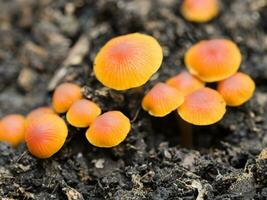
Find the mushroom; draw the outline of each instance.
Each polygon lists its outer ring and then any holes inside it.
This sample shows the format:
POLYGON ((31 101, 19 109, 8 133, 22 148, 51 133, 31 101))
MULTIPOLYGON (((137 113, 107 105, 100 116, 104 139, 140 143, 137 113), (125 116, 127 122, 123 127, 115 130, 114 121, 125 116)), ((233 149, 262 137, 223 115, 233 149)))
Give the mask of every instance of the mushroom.
POLYGON ((50 107, 46 106, 48 107, 40 107, 33 110, 29 113, 28 114, 26 117, 26 120, 29 121, 33 119, 39 115, 46 114, 54 114, 54 110, 50 107))

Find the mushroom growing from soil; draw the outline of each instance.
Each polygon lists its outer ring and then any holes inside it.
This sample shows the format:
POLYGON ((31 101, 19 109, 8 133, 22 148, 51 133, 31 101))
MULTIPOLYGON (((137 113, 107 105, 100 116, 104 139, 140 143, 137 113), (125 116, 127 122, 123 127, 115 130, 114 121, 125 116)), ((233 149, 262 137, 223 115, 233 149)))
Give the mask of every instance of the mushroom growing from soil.
POLYGON ((66 125, 63 119, 62 119, 58 116, 54 114, 42 114, 44 115, 39 115, 29 121, 28 121, 25 133, 25 140, 30 153, 39 158, 48 158, 60 150, 63 145, 64 144, 68 134, 68 130, 66 125))
POLYGON ((17 114, 10 114, 1 119, 0 124, 0 141, 5 142, 6 142, 11 145, 11 146, 16 147, 19 143, 24 142, 25 130, 26 122, 25 118, 21 115, 17 114))
POLYGON ((82 98, 82 95, 80 86, 77 85, 72 83, 63 83, 57 87, 52 97, 52 103, 54 110, 58 113, 62 113, 67 112, 71 105, 76 101, 82 98))
POLYGON ((240 66, 242 57, 239 49, 235 43, 229 40, 225 39, 212 39, 210 40, 205 40, 201 41, 194 45, 186 52, 185 57, 185 63, 190 73, 196 76, 203 81, 207 82, 211 82, 220 81, 227 78, 236 73, 240 66))
POLYGON ((185 96, 205 86, 205 83, 189 73, 190 72, 184 71, 182 71, 182 72, 171 78, 166 81, 167 84, 171 86, 176 88, 178 90, 183 93, 184 97, 185 96))
POLYGON ((185 99, 184 103, 178 108, 178 113, 181 117, 184 120, 189 123, 196 125, 210 125, 215 123, 222 119, 226 111, 226 104, 222 96, 215 90, 206 87, 201 89, 200 89, 186 96, 185 99))
POLYGON ((196 22, 200 23, 209 21, 210 20, 217 16, 219 12, 219 4, 217 0, 184 0, 181 7, 181 12, 185 19, 189 21, 196 22))
POLYGON ((90 126, 91 124, 95 119, 95 118, 101 114, 101 110, 99 106, 90 100, 82 99, 73 103, 69 109, 66 115, 67 120, 71 125, 76 127, 79 128, 84 128, 90 126))
POLYGON ((97 78, 101 83, 110 88, 117 90, 124 90, 132 88, 138 87, 146 83, 153 74, 158 70, 161 65, 163 57, 162 49, 157 40, 151 36, 143 34, 137 33, 128 34, 116 37, 107 42, 100 50, 97 55, 94 62, 94 71, 97 78))
POLYGON ((161 117, 165 116, 173 111, 179 107, 184 101, 184 95, 175 88, 164 83, 157 83, 144 97, 142 101, 142 106, 144 110, 148 111, 150 115, 157 117, 161 117))
POLYGON ((95 119, 89 128, 86 133, 86 137, 89 142, 93 145, 97 147, 101 147, 108 148, 113 147, 118 145, 123 141, 124 141, 131 128, 130 120, 122 113, 119 111, 110 111, 101 115, 95 119))
POLYGON ((217 88, 218 92, 222 95, 228 106, 238 106, 243 104, 247 101, 252 97, 255 90, 255 84, 251 77, 250 76, 246 74, 241 72, 237 72, 237 73, 230 77, 224 80, 219 82, 217 88))

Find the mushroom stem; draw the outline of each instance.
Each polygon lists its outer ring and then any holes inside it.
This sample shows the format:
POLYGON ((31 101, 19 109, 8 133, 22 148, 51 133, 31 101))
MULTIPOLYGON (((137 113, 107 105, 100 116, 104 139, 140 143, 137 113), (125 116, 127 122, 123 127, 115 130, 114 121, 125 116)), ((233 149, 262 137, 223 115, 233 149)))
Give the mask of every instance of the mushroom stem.
POLYGON ((193 129, 192 125, 182 119, 178 116, 177 117, 177 124, 180 136, 180 143, 182 147, 190 148, 193 147, 193 129))

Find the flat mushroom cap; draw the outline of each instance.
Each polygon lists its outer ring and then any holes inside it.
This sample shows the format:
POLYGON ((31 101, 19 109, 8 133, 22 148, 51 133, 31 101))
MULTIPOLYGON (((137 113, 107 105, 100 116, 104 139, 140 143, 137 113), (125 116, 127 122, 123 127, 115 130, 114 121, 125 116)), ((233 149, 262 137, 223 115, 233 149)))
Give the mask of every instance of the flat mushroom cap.
POLYGON ((25 138, 27 146, 30 152, 35 156, 39 158, 48 158, 60 150, 63 145, 64 144, 67 137, 68 131, 67 127, 63 119, 58 116, 55 114, 44 114, 38 116, 34 119, 30 121, 27 125, 25 134, 25 138))
POLYGON ((68 122, 73 126, 80 128, 84 128, 90 126, 94 119, 101 114, 101 110, 99 106, 90 100, 82 99, 73 103, 69 109, 66 116, 68 122))
POLYGON ((200 23, 209 21, 210 20, 217 16, 219 12, 219 4, 217 0, 184 0, 182 5, 181 8, 181 12, 184 17, 189 21, 196 22, 200 23))
POLYGON ((241 62, 241 54, 239 49, 236 44, 229 40, 225 39, 214 39, 208 40, 201 41, 194 45, 186 52, 185 57, 185 63, 190 73, 196 76, 203 81, 208 82, 213 82, 222 80, 227 78, 236 73, 240 66, 241 62))
POLYGON ((1 119, 0 124, 0 141, 6 142, 10 144, 11 146, 15 147, 20 143, 24 141, 26 121, 24 117, 22 115, 16 114, 10 114, 1 119))
POLYGON ((215 90, 208 88, 204 88, 197 90, 194 92, 185 97, 185 101, 184 102, 178 109, 178 113, 181 117, 181 118, 190 123, 196 125, 208 125, 213 124, 219 121, 224 115, 226 111, 226 104, 224 100, 220 94, 215 90))
POLYGON ((52 97, 52 103, 54 110, 58 113, 62 113, 67 112, 70 106, 76 101, 82 98, 82 95, 80 86, 77 85, 72 83, 63 83, 57 87, 52 97))
POLYGON ((205 83, 189 73, 190 72, 184 71, 167 80, 166 83, 171 86, 176 88, 178 90, 184 94, 184 96, 185 96, 193 92, 194 91, 204 87, 205 85, 205 83))
POLYGON ((89 142, 93 145, 97 147, 101 147, 108 148, 113 147, 118 145, 123 141, 124 141, 131 128, 130 120, 122 113, 118 111, 110 111, 101 115, 95 119, 89 128, 86 133, 86 137, 89 142))
POLYGON ((142 85, 147 82, 152 75, 158 70, 162 62, 163 56, 162 48, 154 37, 143 34, 137 33, 133 33, 113 38, 109 41, 101 48, 96 57, 94 63, 94 71, 97 78, 101 83, 110 88, 118 90, 124 90, 137 87, 142 85))
POLYGON ((148 111, 150 115, 158 117, 162 117, 165 116, 170 113, 176 109, 183 103, 184 99, 184 95, 175 88, 164 83, 157 83, 145 96, 142 101, 142 106, 144 110, 148 111))
POLYGON ((230 77, 218 83, 218 87, 217 88, 218 92, 222 95, 225 100, 227 105, 230 106, 237 106, 241 105, 247 101, 252 97, 255 90, 255 84, 251 77, 246 74, 239 72, 237 72, 237 73, 230 77))

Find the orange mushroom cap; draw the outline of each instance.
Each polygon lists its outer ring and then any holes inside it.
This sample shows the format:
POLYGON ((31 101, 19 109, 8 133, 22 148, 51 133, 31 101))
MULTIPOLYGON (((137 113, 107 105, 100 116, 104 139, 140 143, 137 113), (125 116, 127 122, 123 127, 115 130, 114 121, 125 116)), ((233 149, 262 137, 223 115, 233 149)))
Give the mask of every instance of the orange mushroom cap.
POLYGON ((97 78, 104 85, 113 89, 119 90, 123 90, 132 88, 140 86, 147 82, 152 75, 158 70, 162 62, 163 56, 162 48, 161 47, 155 38, 144 34, 137 33, 133 33, 117 37, 112 39, 105 44, 98 53, 95 59, 94 66, 94 71, 97 78))
POLYGON ((118 111, 110 111, 101 115, 95 119, 89 128, 86 133, 86 137, 89 142, 93 145, 99 147, 103 147, 108 148, 116 146, 120 144, 125 139, 131 128, 130 120, 122 113, 118 111))
POLYGON ((218 92, 222 95, 227 105, 232 106, 238 106, 244 103, 250 99, 252 97, 255 90, 255 84, 251 77, 246 74, 239 72, 237 72, 237 73, 230 77, 218 83, 218 87, 217 88, 218 92))
POLYGON ((54 110, 58 113, 63 113, 67 111, 74 102, 82 98, 82 95, 80 86, 77 85, 72 83, 63 83, 57 87, 53 95, 52 99, 52 103, 54 110))
POLYGON ((194 92, 185 97, 185 101, 184 102, 178 109, 178 113, 181 117, 181 118, 190 123, 196 125, 209 125, 217 122, 222 118, 226 111, 226 104, 222 96, 215 90, 208 88, 204 88, 197 90, 194 92))
POLYGON ((164 83, 157 83, 145 96, 143 99, 142 104, 143 109, 149 112, 150 115, 158 117, 162 117, 165 116, 170 113, 174 110, 176 109, 183 103, 184 99, 184 95, 175 88, 164 83))
POLYGON ((54 114, 42 114, 44 115, 39 115, 37 116, 28 123, 27 126, 25 134, 25 138, 27 146, 30 152, 35 156, 39 158, 48 158, 60 150, 64 143, 66 139, 68 131, 67 127, 63 119, 62 119, 58 116, 54 114))
POLYGON ((68 111, 66 117, 68 122, 72 125, 76 127, 82 128, 87 127, 92 123, 95 118, 101 114, 101 110, 99 106, 93 102, 85 99, 81 99, 73 103, 69 110, 68 111))
POLYGON ((191 93, 196 90, 204 87, 205 85, 205 83, 200 80, 186 71, 183 71, 177 75, 167 80, 166 83, 171 86, 176 88, 178 90, 184 94, 184 96, 185 96, 191 93))
POLYGON ((37 108, 33 110, 29 113, 28 114, 26 118, 27 121, 29 121, 40 115, 47 114, 54 114, 54 110, 52 108, 48 107, 41 107, 37 108))
POLYGON ((191 74, 195 75, 203 81, 208 82, 213 82, 222 80, 227 78, 236 73, 241 63, 241 54, 239 49, 236 44, 229 40, 225 39, 214 39, 208 40, 201 41, 193 46, 186 52, 185 57, 185 63, 187 67, 191 74))
POLYGON ((25 131, 25 119, 22 115, 16 114, 12 114, 5 116, 0 122, 0 141, 6 142, 15 147, 20 143, 24 141, 25 131))
POLYGON ((184 0, 181 8, 181 12, 184 17, 189 21, 196 22, 200 23, 209 21, 210 20, 217 16, 219 12, 219 4, 217 0, 184 0))

